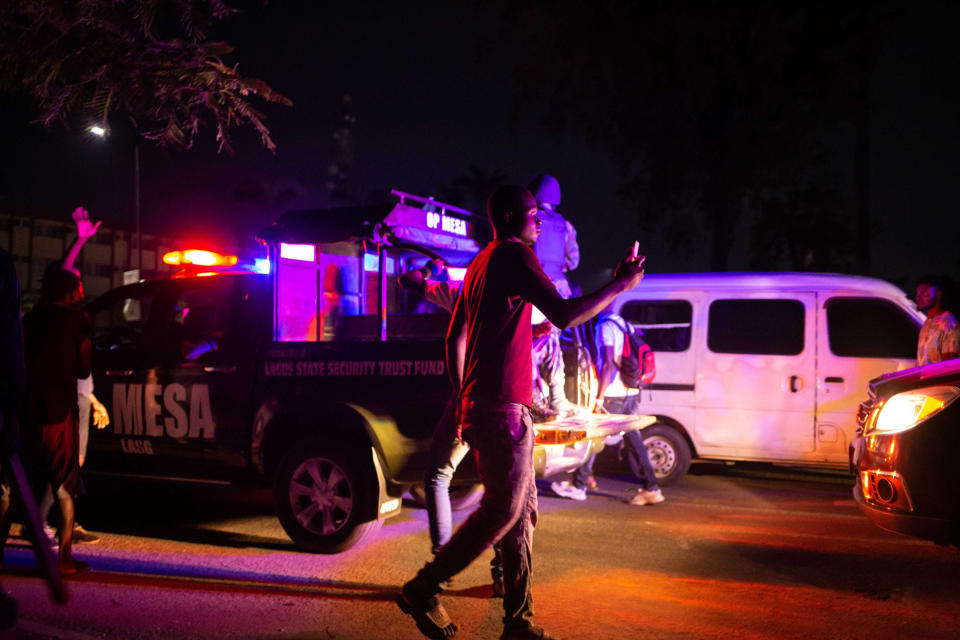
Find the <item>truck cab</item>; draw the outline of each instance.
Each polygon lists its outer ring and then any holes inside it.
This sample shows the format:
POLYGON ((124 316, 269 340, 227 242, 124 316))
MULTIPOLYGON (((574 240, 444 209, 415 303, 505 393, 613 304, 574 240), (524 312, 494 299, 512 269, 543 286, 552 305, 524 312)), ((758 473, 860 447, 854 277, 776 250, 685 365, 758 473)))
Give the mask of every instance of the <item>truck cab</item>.
MULTIPOLYGON (((435 257, 444 257, 454 277, 461 277, 467 264, 488 240, 488 222, 463 210, 395 191, 398 203, 287 213, 260 234, 269 259, 253 264, 225 256, 194 261, 185 253, 176 258, 190 269, 174 278, 136 283, 109 292, 88 306, 94 330, 94 391, 109 410, 112 424, 103 431, 91 430, 86 470, 166 481, 232 483, 255 477, 272 482, 279 520, 293 541, 306 550, 328 553, 344 551, 378 530, 383 520, 400 512, 402 495, 422 484, 432 433, 450 393, 442 343, 450 317, 397 286, 397 277, 435 257)), ((644 417, 588 415, 540 426, 534 463, 540 476, 575 468, 603 446, 604 438, 644 426, 644 417)), ((476 470, 469 457, 454 479, 454 490, 478 499, 476 470)), ((588 384, 593 371, 587 363, 573 379, 571 399, 588 397, 576 390, 588 384)))

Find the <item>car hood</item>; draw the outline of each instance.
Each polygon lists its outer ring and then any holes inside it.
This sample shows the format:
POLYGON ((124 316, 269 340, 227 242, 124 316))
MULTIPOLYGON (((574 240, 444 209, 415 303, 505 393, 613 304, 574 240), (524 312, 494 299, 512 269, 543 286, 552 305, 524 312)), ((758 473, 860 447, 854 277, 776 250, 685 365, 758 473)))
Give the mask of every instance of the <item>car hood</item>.
POLYGON ((912 368, 886 374, 870 381, 869 386, 872 397, 887 397, 893 394, 904 390, 941 383, 960 383, 960 358, 912 368))

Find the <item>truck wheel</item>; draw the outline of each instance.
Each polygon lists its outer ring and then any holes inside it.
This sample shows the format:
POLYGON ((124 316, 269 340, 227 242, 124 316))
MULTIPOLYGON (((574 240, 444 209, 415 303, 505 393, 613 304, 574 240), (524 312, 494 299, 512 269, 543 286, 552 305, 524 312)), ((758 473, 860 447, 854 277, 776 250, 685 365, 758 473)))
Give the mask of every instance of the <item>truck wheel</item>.
MULTIPOLYGON (((469 509, 477 505, 483 496, 483 485, 479 483, 471 485, 457 485, 451 486, 449 492, 450 496, 451 508, 454 511, 460 511, 469 509)), ((418 506, 426 509, 426 495, 424 486, 421 484, 411 485, 409 491, 411 496, 418 506)))
POLYGON ((372 479, 353 458, 336 449, 301 444, 290 449, 281 461, 274 489, 274 498, 279 520, 289 537, 300 547, 308 551, 329 554, 345 551, 380 529, 380 519, 366 520, 368 513, 376 513, 377 494, 372 479))
POLYGON ((691 457, 690 449, 684 437, 675 429, 662 423, 657 423, 645 428, 642 432, 643 440, 659 484, 664 485, 673 484, 685 475, 689 469, 691 457))

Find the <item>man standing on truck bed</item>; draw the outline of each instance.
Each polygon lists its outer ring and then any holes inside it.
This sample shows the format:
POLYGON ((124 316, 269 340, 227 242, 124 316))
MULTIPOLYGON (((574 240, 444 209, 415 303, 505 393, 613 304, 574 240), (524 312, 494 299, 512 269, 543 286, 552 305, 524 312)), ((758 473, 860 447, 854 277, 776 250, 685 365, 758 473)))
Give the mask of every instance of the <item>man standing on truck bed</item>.
POLYGON ((458 630, 437 598, 440 584, 461 571, 495 541, 501 540, 505 577, 503 640, 550 639, 541 627, 534 626, 531 587, 532 536, 537 517, 537 502, 532 455, 534 436, 528 404, 532 394, 531 304, 536 305, 553 324, 563 329, 586 321, 606 306, 615 296, 639 284, 643 276, 642 259, 630 255, 619 264, 613 280, 599 290, 586 296, 565 300, 543 272, 531 248, 540 232, 535 198, 525 188, 510 185, 497 188, 488 199, 487 212, 494 229, 494 240, 476 257, 469 268, 447 335, 447 370, 453 374, 456 358, 456 339, 465 324, 467 329, 467 344, 459 411, 462 435, 474 451, 485 491, 480 506, 414 578, 405 584, 396 601, 403 611, 411 615, 427 638, 452 638, 458 630))

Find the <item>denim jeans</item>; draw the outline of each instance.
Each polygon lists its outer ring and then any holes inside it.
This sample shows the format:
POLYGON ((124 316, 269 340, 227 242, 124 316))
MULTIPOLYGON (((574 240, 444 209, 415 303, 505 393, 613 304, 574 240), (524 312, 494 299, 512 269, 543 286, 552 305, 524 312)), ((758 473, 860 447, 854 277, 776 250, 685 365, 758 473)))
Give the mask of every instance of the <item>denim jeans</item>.
POLYGON ((420 572, 417 579, 423 589, 437 594, 439 583, 448 580, 468 566, 488 547, 497 541, 501 542, 504 573, 504 627, 508 630, 526 630, 532 625, 533 609, 531 589, 532 567, 532 538, 537 519, 537 497, 532 457, 534 433, 529 410, 525 405, 510 403, 493 404, 466 398, 461 402, 460 415, 463 437, 475 452, 479 474, 485 490, 480 505, 420 572))
MULTIPOLYGON (((652 491, 659 489, 655 473, 649 458, 647 450, 643 442, 643 430, 636 430, 624 434, 627 459, 630 468, 639 481, 642 490, 652 491)), ((639 414, 639 394, 620 398, 605 398, 604 407, 610 414, 633 415, 639 414)), ((573 485, 580 488, 585 488, 587 479, 592 473, 596 455, 592 455, 573 475, 573 485)))
POLYGON ((460 437, 458 422, 456 418, 457 406, 457 399, 453 397, 448 401, 441 418, 435 429, 430 451, 429 464, 425 478, 425 488, 431 544, 434 551, 448 542, 452 532, 452 519, 449 489, 453 475, 470 448, 460 437))

